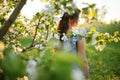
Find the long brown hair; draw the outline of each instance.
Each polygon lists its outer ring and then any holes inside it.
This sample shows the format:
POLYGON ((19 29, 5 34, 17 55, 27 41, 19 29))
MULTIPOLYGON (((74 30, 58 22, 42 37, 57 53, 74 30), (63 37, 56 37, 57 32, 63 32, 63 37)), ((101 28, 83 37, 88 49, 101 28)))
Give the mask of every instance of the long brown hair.
POLYGON ((61 39, 63 35, 63 33, 67 34, 67 30, 69 29, 71 23, 71 26, 74 26, 75 23, 79 23, 78 22, 80 11, 79 9, 76 9, 73 14, 70 15, 68 12, 65 12, 62 17, 59 23, 58 28, 57 27, 59 34, 60 32, 60 38, 61 42, 63 40, 61 39), (70 20, 72 21, 69 21, 70 20))

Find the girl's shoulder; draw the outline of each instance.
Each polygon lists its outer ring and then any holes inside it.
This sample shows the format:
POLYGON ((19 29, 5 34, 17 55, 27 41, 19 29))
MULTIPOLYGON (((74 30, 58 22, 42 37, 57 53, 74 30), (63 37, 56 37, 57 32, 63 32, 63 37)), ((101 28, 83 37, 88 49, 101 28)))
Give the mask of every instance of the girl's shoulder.
POLYGON ((73 28, 72 31, 72 33, 74 36, 77 35, 85 37, 87 31, 83 28, 73 28))

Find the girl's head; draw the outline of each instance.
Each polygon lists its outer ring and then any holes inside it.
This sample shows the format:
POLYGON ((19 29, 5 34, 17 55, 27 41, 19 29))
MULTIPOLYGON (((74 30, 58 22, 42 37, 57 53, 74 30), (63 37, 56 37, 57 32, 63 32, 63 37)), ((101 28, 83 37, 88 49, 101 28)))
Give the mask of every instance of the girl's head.
POLYGON ((59 23, 58 27, 58 31, 60 34, 67 33, 68 29, 77 25, 78 23, 78 22, 80 11, 79 9, 76 9, 73 14, 70 14, 67 12, 64 13, 59 23))
POLYGON ((73 14, 69 16, 69 26, 73 27, 77 25, 78 23, 80 12, 80 10, 76 9, 78 10, 75 10, 73 14))

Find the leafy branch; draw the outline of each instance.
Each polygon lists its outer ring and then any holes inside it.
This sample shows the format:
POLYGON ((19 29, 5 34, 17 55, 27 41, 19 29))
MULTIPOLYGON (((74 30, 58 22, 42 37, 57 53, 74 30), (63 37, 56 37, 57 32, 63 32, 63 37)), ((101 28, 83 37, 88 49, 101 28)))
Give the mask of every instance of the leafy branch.
POLYGON ((40 24, 41 16, 38 21, 37 25, 35 29, 35 33, 33 37, 31 45, 25 49, 22 50, 22 52, 24 52, 29 49, 33 47, 35 44, 34 44, 37 34, 38 29, 40 24))

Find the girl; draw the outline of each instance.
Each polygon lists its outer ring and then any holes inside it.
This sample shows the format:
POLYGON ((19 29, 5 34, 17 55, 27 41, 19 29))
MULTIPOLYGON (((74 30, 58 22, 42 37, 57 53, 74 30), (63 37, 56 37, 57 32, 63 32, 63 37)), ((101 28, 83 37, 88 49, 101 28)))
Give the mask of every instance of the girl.
POLYGON ((81 59, 83 63, 83 67, 80 71, 80 69, 77 69, 79 68, 75 66, 73 69, 73 76, 74 80, 80 80, 82 79, 78 78, 80 79, 77 78, 80 77, 81 74, 81 70, 83 74, 86 79, 89 80, 89 73, 88 64, 86 59, 85 50, 85 40, 84 36, 80 41, 77 36, 73 36, 73 37, 69 39, 63 40, 64 35, 66 35, 70 32, 72 32, 73 28, 75 28, 78 24, 79 16, 81 11, 77 9, 76 9, 73 14, 70 15, 68 12, 65 12, 62 17, 59 23, 58 27, 58 31, 60 34, 60 40, 62 44, 63 48, 67 49, 75 53, 77 53, 77 54, 81 59), (76 77, 77 79, 75 79, 76 77))

